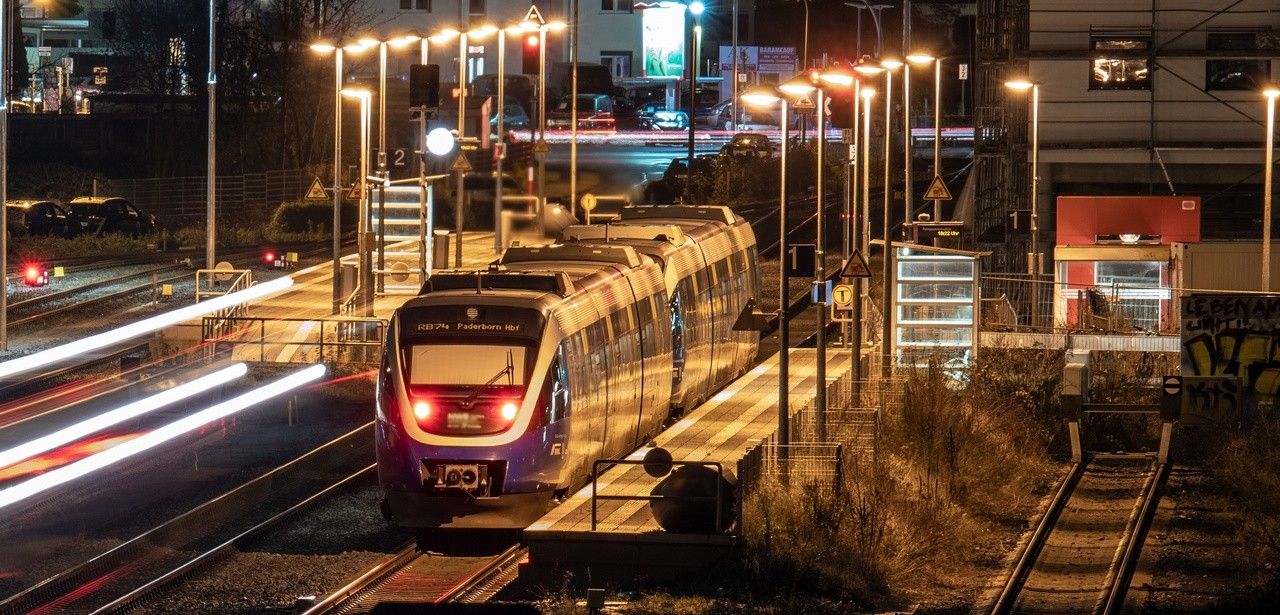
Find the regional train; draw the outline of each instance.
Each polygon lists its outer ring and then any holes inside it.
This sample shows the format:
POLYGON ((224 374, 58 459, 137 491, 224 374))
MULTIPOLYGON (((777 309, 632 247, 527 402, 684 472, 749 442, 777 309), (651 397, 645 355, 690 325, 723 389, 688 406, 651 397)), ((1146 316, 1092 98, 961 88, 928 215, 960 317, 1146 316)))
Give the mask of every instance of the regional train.
POLYGON ((385 492, 383 511, 390 521, 407 528, 523 528, 545 513, 554 501, 586 483, 595 460, 621 457, 650 441, 677 410, 696 406, 750 367, 758 350, 759 333, 733 331, 735 319, 759 289, 756 242, 749 223, 726 207, 710 206, 624 207, 618 219, 610 224, 568 227, 555 245, 510 248, 486 270, 438 272, 430 278, 419 295, 398 309, 388 325, 377 385, 376 449, 379 480, 385 492))

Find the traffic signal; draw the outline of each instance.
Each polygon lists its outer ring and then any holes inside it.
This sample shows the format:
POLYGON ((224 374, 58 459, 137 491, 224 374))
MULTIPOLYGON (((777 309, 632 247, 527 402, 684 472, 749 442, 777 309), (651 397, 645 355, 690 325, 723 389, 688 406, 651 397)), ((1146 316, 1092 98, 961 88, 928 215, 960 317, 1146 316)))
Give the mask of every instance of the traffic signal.
POLYGON ((853 109, 855 92, 851 86, 844 88, 831 88, 827 93, 827 101, 830 114, 828 118, 830 126, 843 129, 854 129, 858 119, 853 116, 853 109))
POLYGON ((22 266, 23 272, 23 278, 26 285, 32 287, 36 287, 45 286, 48 282, 49 278, 47 269, 43 265, 36 263, 28 263, 22 266))
POLYGON ((413 108, 432 108, 439 107, 440 101, 440 68, 438 64, 411 64, 410 69, 410 77, 409 106, 413 108))
POLYGON ((537 33, 529 33, 525 37, 522 47, 522 70, 523 74, 536 74, 539 72, 540 44, 540 35, 537 33))

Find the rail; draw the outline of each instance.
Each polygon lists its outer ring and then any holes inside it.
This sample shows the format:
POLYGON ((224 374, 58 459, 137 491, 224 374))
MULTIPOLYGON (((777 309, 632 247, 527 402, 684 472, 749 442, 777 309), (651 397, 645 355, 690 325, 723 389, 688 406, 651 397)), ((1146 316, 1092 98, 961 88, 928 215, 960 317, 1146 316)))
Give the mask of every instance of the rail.
POLYGON ((1051 502, 1020 554, 991 610, 992 615, 1003 615, 1011 612, 1023 585, 1067 502, 1068 502, 1076 484, 1083 472, 1084 463, 1075 463, 1060 483, 1051 502))
MULTIPOLYGON (((645 465, 651 463, 643 460, 625 459, 599 459, 592 464, 591 532, 598 531, 598 500, 615 501, 662 501, 711 502, 716 503, 715 528, 723 528, 722 510, 725 496, 722 480, 717 480, 716 496, 673 496, 651 495, 600 495, 598 481, 602 466, 619 465, 645 465)), ((667 463, 673 468, 677 466, 696 466, 714 468, 719 476, 723 476, 723 465, 719 462, 674 460, 667 463)))
POLYGON ((1132 530, 1127 536, 1120 560, 1114 569, 1114 575, 1106 588, 1102 611, 1103 615, 1114 615, 1122 612, 1126 594, 1137 566, 1146 535, 1153 521, 1160 493, 1168 477, 1169 463, 1159 463, 1152 478, 1144 491, 1144 499, 1132 530))
POLYGON ((232 317, 206 316, 202 322, 202 339, 232 347, 232 356, 236 356, 235 348, 257 345, 257 362, 319 362, 376 365, 385 334, 387 322, 376 318, 349 317, 313 319, 236 316, 232 317), (240 333, 233 338, 218 334, 223 327, 240 333), (268 349, 276 352, 274 357, 268 357, 268 349))

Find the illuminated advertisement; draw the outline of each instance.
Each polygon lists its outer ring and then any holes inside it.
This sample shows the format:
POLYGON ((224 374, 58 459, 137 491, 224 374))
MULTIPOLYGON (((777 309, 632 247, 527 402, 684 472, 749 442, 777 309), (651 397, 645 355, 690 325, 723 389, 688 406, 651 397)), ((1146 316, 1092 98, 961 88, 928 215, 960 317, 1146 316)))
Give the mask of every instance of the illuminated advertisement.
POLYGON ((645 8, 642 13, 644 73, 647 78, 680 78, 684 70, 685 40, 685 6, 681 4, 663 2, 655 6, 645 8))

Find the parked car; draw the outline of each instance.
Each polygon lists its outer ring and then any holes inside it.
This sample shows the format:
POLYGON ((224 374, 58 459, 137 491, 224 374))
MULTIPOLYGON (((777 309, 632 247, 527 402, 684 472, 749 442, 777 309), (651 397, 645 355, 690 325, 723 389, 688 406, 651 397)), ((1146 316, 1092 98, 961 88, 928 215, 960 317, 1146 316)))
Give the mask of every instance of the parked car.
MULTIPOLYGON (((512 100, 508 100, 504 110, 504 128, 509 131, 514 130, 528 130, 530 127, 530 118, 523 107, 512 100)), ((496 110, 494 110, 490 120, 491 132, 496 132, 498 121, 498 115, 496 110)))
MULTIPOLYGON (((644 204, 667 204, 674 203, 684 194, 685 186, 689 173, 688 157, 680 157, 672 159, 660 178, 655 178, 645 186, 642 197, 644 204)), ((703 155, 695 157, 693 161, 693 173, 697 176, 710 176, 714 171, 714 156, 703 155)))
POLYGON ((774 148, 772 143, 766 135, 758 133, 737 133, 723 146, 720 152, 721 156, 741 156, 767 158, 772 157, 774 153, 774 148))
MULTIPOLYGON (((576 100, 578 130, 616 130, 613 98, 606 94, 579 94, 576 100)), ((565 130, 570 128, 571 116, 571 97, 565 97, 556 102, 547 116, 547 128, 565 130)))
POLYGON ((79 233, 101 235, 112 233, 118 233, 136 237, 152 234, 158 228, 155 216, 142 212, 128 200, 118 197, 77 197, 67 205, 71 217, 79 226, 79 233))
POLYGON ((686 130, 688 127, 688 116, 682 111, 664 111, 658 111, 642 119, 640 125, 641 129, 656 130, 686 130))
POLYGON ((69 216, 66 210, 53 201, 44 200, 18 199, 6 201, 7 221, 11 236, 56 236, 70 238, 78 235, 78 226, 69 216))

